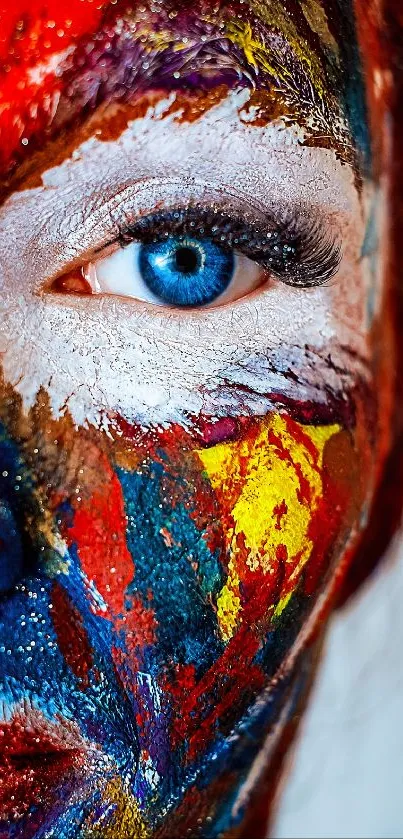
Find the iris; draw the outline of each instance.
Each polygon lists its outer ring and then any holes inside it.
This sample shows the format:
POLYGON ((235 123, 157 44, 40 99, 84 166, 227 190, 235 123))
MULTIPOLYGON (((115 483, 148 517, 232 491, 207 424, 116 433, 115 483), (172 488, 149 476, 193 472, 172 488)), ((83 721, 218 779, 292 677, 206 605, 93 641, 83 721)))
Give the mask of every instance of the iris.
POLYGON ((223 293, 233 278, 235 267, 234 251, 220 247, 209 238, 201 239, 186 236, 170 237, 165 240, 142 245, 139 254, 139 268, 143 281, 151 292, 164 303, 179 306, 197 306, 209 304, 223 293))

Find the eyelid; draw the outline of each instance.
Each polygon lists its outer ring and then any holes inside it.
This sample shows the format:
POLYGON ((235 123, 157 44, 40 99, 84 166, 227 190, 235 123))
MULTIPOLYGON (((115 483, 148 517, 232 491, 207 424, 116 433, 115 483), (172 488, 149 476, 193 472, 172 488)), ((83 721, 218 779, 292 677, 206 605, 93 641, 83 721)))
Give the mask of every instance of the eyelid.
POLYGON ((195 179, 183 178, 167 179, 153 178, 132 184, 111 196, 107 201, 97 205, 94 198, 91 203, 96 208, 90 213, 85 213, 81 223, 65 237, 58 253, 58 264, 52 272, 48 272, 37 289, 39 293, 47 290, 54 280, 67 272, 104 256, 120 242, 122 230, 132 228, 141 220, 158 211, 177 205, 184 207, 193 204, 206 207, 214 206, 221 212, 226 211, 259 226, 274 229, 289 223, 290 219, 310 219, 314 213, 318 228, 324 227, 328 234, 328 240, 337 237, 332 223, 318 207, 279 205, 268 204, 264 208, 247 194, 242 194, 225 184, 211 184, 195 179))
POLYGON ((83 208, 78 224, 73 226, 69 219, 63 221, 63 235, 56 233, 58 240, 57 256, 53 265, 43 271, 41 280, 34 289, 38 294, 45 290, 60 276, 67 272, 103 256, 118 243, 122 227, 132 225, 141 218, 166 207, 194 202, 207 205, 214 203, 223 208, 230 206, 243 216, 249 214, 256 219, 272 218, 277 219, 284 208, 274 207, 263 207, 247 195, 233 189, 230 185, 211 183, 195 178, 167 178, 163 179, 156 177, 137 181, 116 191, 105 200, 103 195, 87 199, 87 207, 83 208))
POLYGON ((341 246, 336 237, 324 230, 315 217, 311 220, 305 216, 285 217, 275 225, 272 220, 267 218, 258 226, 254 220, 250 221, 209 208, 189 205, 185 207, 176 208, 141 218, 134 226, 121 230, 120 242, 124 245, 133 241, 138 241, 149 244, 174 235, 207 236, 219 246, 237 250, 264 269, 269 271, 273 277, 292 286, 311 287, 323 285, 331 279, 337 271, 341 260, 341 246))

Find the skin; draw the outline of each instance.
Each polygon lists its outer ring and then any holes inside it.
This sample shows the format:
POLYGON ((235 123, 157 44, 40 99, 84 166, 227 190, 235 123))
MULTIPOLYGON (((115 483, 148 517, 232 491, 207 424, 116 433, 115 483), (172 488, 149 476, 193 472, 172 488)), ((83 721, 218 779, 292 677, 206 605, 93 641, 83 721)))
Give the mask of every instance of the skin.
MULTIPOLYGON (((181 16, 174 26, 165 9, 159 22, 147 8, 123 19, 131 36, 121 42, 113 8, 103 21, 90 16, 58 53, 47 46, 27 76, 34 102, 57 90, 57 104, 39 108, 36 125, 21 116, 5 129, 3 204, 0 211, 0 247, 2 384, 0 405, 4 541, 18 571, 13 578, 4 562, 0 644, 0 671, 3 683, 0 824, 5 836, 117 837, 246 836, 249 813, 258 797, 276 789, 279 750, 287 727, 292 728, 305 697, 315 663, 313 639, 322 633, 343 575, 355 556, 389 449, 393 334, 379 253, 370 231, 384 225, 384 198, 368 176, 361 141, 324 62, 330 50, 340 64, 339 47, 330 28, 331 5, 310 3, 297 27, 289 7, 269 2, 247 8, 247 19, 220 8, 215 18, 200 7, 185 36, 181 16), (271 212, 314 219, 325 236, 341 243, 341 261, 331 281, 314 289, 295 288, 262 273, 262 285, 215 308, 188 310, 160 307, 115 293, 112 268, 107 294, 76 295, 63 283, 82 269, 95 271, 118 250, 111 242, 122 222, 195 198, 205 206, 229 200, 264 217, 271 212), (172 43, 200 44, 205 25, 209 46, 223 29, 226 52, 207 58, 214 83, 177 81, 172 43), (76 58, 98 26, 101 39, 113 40, 113 61, 98 98, 87 108, 85 67, 76 58), (147 56, 123 101, 113 84, 137 38, 147 56), (272 36, 281 37, 302 73, 296 98, 272 36), (276 93, 268 98, 269 79, 277 73, 276 93), (298 29, 314 31, 313 48, 298 29), (20 122, 23 138, 12 137, 20 122), (159 69, 149 74, 151 58, 159 69)), ((91 71, 97 85, 103 66, 95 61, 91 71)))
MULTIPOLYGON (((30 406, 40 386, 47 388, 52 377, 51 397, 57 411, 66 403, 75 420, 99 423, 106 412, 121 411, 126 420, 151 423, 184 420, 186 412, 217 411, 227 416, 226 398, 202 392, 206 389, 219 391, 222 380, 242 383, 242 366, 258 367, 261 356, 277 358, 273 373, 256 371, 257 391, 280 391, 298 398, 324 399, 314 391, 321 380, 336 391, 345 389, 350 375, 348 353, 358 356, 355 372, 366 377, 371 350, 368 343, 368 300, 373 280, 365 269, 355 289, 353 277, 365 233, 365 211, 354 187, 352 174, 327 151, 300 147, 295 128, 272 127, 251 129, 239 120, 237 102, 246 96, 230 94, 227 100, 190 125, 176 125, 174 117, 142 118, 112 143, 95 141, 77 150, 75 159, 45 173, 45 186, 13 195, 6 203, 1 219, 2 261, 9 280, 6 314, 11 319, 2 345, 4 372, 30 406), (85 255, 111 236, 111 219, 153 210, 156 192, 168 202, 201 194, 216 183, 221 191, 230 188, 237 202, 251 202, 267 213, 271 206, 295 210, 295 193, 308 214, 314 212, 324 225, 343 241, 343 261, 340 282, 307 291, 304 298, 299 291, 275 281, 257 295, 246 296, 229 307, 186 313, 157 308, 110 296, 101 300, 72 298, 63 300, 40 294, 42 288, 67 265, 85 261, 85 255), (292 366, 303 386, 282 379, 291 359, 277 359, 283 343, 295 348, 292 366), (38 320, 47 327, 40 329, 42 364, 31 356, 30 337, 38 320), (314 371, 306 360, 305 345, 325 358, 333 350, 333 366, 318 362, 314 371), (86 358, 80 358, 75 349, 81 327, 92 347, 86 358), (22 337, 17 360, 14 341, 7 349, 7 337, 14 332, 22 337), (58 335, 63 345, 70 336, 61 371, 58 335), (45 233, 38 233, 49 207, 53 213, 45 233), (21 297, 16 308, 16 290, 23 286, 27 293, 27 302, 21 297), (77 380, 91 392, 75 395, 77 380), (198 340, 191 355, 187 350, 196 330, 198 340), (113 366, 115 378, 105 383, 105 372, 113 366), (135 386, 126 374, 130 368, 139 379, 135 386), (38 225, 31 223, 27 242, 27 224, 36 213, 38 225), (206 137, 205 147, 200 151, 199 132, 206 137), (255 163, 253 173, 248 172, 251 157, 255 163), (192 186, 190 172, 201 185, 192 186), (94 196, 102 195, 94 212, 94 196), (84 315, 90 306, 91 322, 84 315), (225 144, 231 141, 231 158, 225 144), (28 330, 20 326, 31 320, 28 330), (184 162, 182 148, 189 158, 184 162), (27 259, 20 259, 23 248, 27 259), (29 282, 22 281, 29 271, 29 282)), ((382 303, 375 289, 375 307, 382 303)))

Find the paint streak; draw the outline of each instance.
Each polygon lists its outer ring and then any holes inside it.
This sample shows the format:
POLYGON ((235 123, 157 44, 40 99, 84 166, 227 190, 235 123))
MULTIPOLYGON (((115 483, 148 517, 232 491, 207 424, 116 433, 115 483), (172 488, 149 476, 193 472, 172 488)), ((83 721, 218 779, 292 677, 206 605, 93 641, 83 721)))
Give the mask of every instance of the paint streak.
POLYGON ((99 822, 84 828, 83 839, 127 839, 131 837, 135 839, 147 839, 151 835, 140 813, 138 805, 133 797, 124 787, 118 778, 108 783, 103 795, 113 808, 113 815, 108 818, 100 818, 99 822))
POLYGON ((103 600, 113 615, 121 615, 125 608, 125 593, 134 573, 133 558, 127 548, 125 539, 126 517, 120 483, 106 460, 100 457, 99 462, 100 475, 102 479, 99 487, 95 488, 91 496, 73 502, 75 508, 73 522, 67 534, 70 544, 77 543, 81 565, 90 582, 94 583, 103 600))
POLYGON ((228 578, 217 600, 219 623, 224 640, 229 640, 242 616, 242 601, 247 598, 246 579, 251 584, 254 575, 263 576, 266 585, 277 572, 281 562, 285 561, 286 572, 275 614, 280 614, 299 581, 300 575, 313 550, 313 543, 309 536, 309 528, 322 497, 323 486, 321 472, 324 447, 328 440, 339 431, 338 425, 325 428, 306 427, 302 430, 294 421, 276 416, 263 426, 255 439, 234 443, 223 444, 199 453, 199 457, 219 499, 221 511, 226 523, 227 548, 230 554, 228 578), (273 526, 271 510, 281 519, 281 526, 273 526))
POLYGON ((15 711, 9 722, 0 722, 0 786, 1 790, 0 809, 0 822, 9 821, 10 825, 17 822, 35 805, 42 805, 48 798, 50 791, 64 782, 84 766, 85 756, 82 743, 70 722, 63 721, 63 726, 55 722, 50 722, 37 713, 27 717, 19 711, 15 711))
POLYGON ((93 663, 93 657, 88 635, 83 624, 82 616, 59 582, 55 581, 52 588, 51 598, 52 606, 52 619, 57 638, 58 644, 66 663, 77 678, 84 690, 88 685, 88 675, 93 663))

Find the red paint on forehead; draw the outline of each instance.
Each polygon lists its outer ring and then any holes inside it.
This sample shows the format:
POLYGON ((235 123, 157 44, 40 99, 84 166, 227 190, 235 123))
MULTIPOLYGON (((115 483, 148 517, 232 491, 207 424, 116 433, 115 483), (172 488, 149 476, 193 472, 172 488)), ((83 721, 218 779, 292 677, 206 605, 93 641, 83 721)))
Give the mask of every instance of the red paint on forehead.
POLYGON ((110 0, 71 0, 64 2, 57 0, 17 0, 11 3, 7 0, 1 0, 0 7, 0 161, 3 168, 9 163, 24 139, 29 137, 44 121, 45 113, 51 113, 57 102, 63 84, 55 73, 53 64, 46 72, 46 65, 51 58, 72 48, 81 37, 96 31, 100 24, 104 11, 110 4, 110 0))
POLYGON ((18 0, 12 3, 6 0, 0 3, 0 58, 7 61, 11 45, 14 50, 14 55, 23 54, 27 64, 35 60, 42 60, 50 53, 83 34, 98 23, 104 7, 109 4, 109 0, 71 0, 64 2, 57 0, 18 0))

